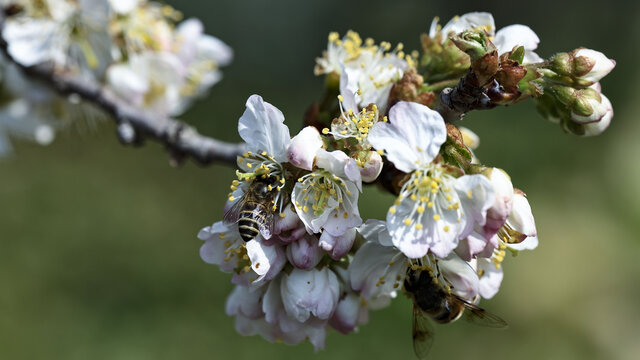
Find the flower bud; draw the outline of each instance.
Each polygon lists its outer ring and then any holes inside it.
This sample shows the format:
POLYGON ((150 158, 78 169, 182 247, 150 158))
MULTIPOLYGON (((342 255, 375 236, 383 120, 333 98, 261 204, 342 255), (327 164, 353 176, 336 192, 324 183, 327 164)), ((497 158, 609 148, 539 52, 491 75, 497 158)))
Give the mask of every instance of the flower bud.
POLYGON ((308 126, 301 130, 299 134, 292 138, 291 143, 287 150, 287 156, 290 163, 299 168, 311 171, 313 167, 317 151, 321 148, 323 144, 322 139, 317 129, 311 126, 308 126))
POLYGON ((576 93, 576 101, 572 107, 571 120, 577 123, 582 124, 597 122, 610 113, 612 113, 612 108, 611 104, 607 98, 592 88, 581 90, 576 93))
POLYGON ((315 267, 321 259, 323 254, 319 247, 317 238, 311 235, 307 235, 297 241, 293 242, 287 246, 286 253, 289 262, 297 268, 307 270, 315 267))
POLYGON ((370 183, 376 180, 381 172, 383 165, 383 161, 381 156, 378 152, 374 151, 359 151, 351 155, 356 161, 359 166, 358 167, 363 182, 370 183))
POLYGON ((293 269, 290 274, 286 274, 282 277, 281 290, 282 301, 287 314, 295 319, 299 322, 306 322, 312 315, 322 320, 329 319, 333 314, 336 308, 339 298, 339 291, 340 285, 337 277, 334 272, 326 267, 320 270, 315 269, 309 270, 293 269))
POLYGON ((610 72, 611 72, 617 63, 613 60, 608 58, 601 52, 589 49, 581 48, 574 52, 574 66, 575 72, 580 78, 594 83, 599 81, 610 72))
POLYGON ((611 120, 613 116, 613 109, 611 104, 607 97, 600 93, 601 101, 596 108, 599 113, 603 114, 598 121, 585 124, 580 126, 580 133, 577 135, 588 136, 592 136, 599 135, 607 129, 610 124, 611 120))
POLYGON ((328 231, 323 232, 319 240, 319 245, 322 250, 326 251, 332 259, 338 261, 350 251, 355 239, 356 235, 356 230, 357 229, 353 228, 346 231, 343 235, 337 236, 331 235, 328 231))
POLYGON ((359 321, 362 317, 366 318, 366 309, 361 309, 361 301, 360 296, 350 293, 340 300, 334 314, 329 322, 332 327, 343 334, 351 333, 361 321, 359 321), (361 316, 363 312, 365 316, 361 316))

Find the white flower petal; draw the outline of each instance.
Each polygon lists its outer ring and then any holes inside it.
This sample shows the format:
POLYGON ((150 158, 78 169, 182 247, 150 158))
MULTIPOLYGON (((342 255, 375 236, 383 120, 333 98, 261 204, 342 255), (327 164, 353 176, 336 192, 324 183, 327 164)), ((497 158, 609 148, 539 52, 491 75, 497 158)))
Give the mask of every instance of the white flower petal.
POLYGON ((505 27, 499 30, 496 34, 493 42, 500 54, 507 52, 512 51, 515 46, 523 46, 525 50, 525 56, 522 63, 537 63, 542 61, 543 59, 534 52, 540 41, 534 31, 527 26, 518 24, 514 24, 505 27))
POLYGON ((349 266, 349 277, 351 288, 356 291, 360 292, 361 296, 369 301, 383 297, 389 297, 403 286, 404 279, 406 275, 406 259, 402 253, 390 246, 384 246, 372 241, 368 241, 359 248, 349 266))
POLYGON ((253 94, 247 101, 246 105, 247 109, 239 120, 238 129, 239 134, 246 143, 249 150, 257 153, 266 151, 268 155, 272 156, 278 162, 287 162, 286 150, 291 140, 288 127, 284 123, 284 116, 281 111, 272 105, 263 101, 262 97, 253 94))
POLYGON ((456 254, 451 254, 445 259, 438 260, 438 265, 444 277, 450 282, 452 292, 457 295, 469 300, 473 299, 478 294, 479 284, 479 280, 477 275, 473 268, 468 263, 461 259, 456 254))
POLYGON ((482 258, 478 258, 477 261, 478 271, 483 274, 479 277, 479 285, 478 290, 479 294, 482 298, 489 299, 493 297, 499 290, 503 277, 503 271, 494 264, 490 259, 482 258))
POLYGON ((299 168, 311 171, 313 168, 316 155, 323 145, 322 139, 317 129, 312 126, 307 126, 298 133, 291 141, 290 145, 287 150, 287 156, 290 163, 299 168))
POLYGON ((333 236, 330 232, 326 231, 323 232, 319 240, 319 245, 322 250, 326 251, 333 260, 339 261, 343 257, 350 251, 353 244, 355 240, 356 234, 356 228, 352 228, 347 230, 344 234, 337 236, 333 236))
POLYGON ((308 270, 314 268, 320 261, 324 254, 320 248, 318 242, 318 240, 315 236, 306 234, 308 235, 289 244, 286 249, 287 258, 292 265, 299 269, 308 270))
POLYGON ((485 225, 486 221, 486 216, 488 209, 495 203, 495 195, 493 187, 488 179, 482 175, 464 175, 457 179, 454 186, 459 196, 466 218, 464 230, 459 236, 463 238, 470 234, 476 224, 485 225))
POLYGON ((584 56, 590 59, 595 63, 592 69, 585 75, 580 78, 589 81, 595 82, 599 82, 601 79, 612 71, 616 64, 614 60, 608 58, 602 53, 598 51, 590 49, 583 48, 578 50, 575 54, 576 57, 584 56))
POLYGON ((446 128, 442 116, 437 112, 421 104, 410 102, 399 102, 390 109, 389 116, 389 123, 383 122, 376 123, 369 132, 368 141, 378 150, 384 150, 388 159, 400 170, 408 173, 416 169, 420 165, 429 164, 438 154, 441 146, 446 139, 446 128))
POLYGON ((466 30, 475 30, 479 29, 486 30, 491 36, 495 30, 495 23, 492 15, 487 12, 470 12, 458 17, 458 16, 451 19, 441 30, 446 38, 451 33, 457 34, 466 30))

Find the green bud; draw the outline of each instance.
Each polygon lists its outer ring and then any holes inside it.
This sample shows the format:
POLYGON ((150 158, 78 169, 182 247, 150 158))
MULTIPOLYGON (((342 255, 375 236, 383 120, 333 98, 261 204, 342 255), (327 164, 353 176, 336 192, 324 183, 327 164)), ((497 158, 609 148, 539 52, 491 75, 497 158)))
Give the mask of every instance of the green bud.
POLYGON ((566 106, 570 106, 575 100, 575 94, 576 90, 572 88, 567 86, 558 85, 554 85, 550 87, 550 89, 560 103, 566 106))
POLYGON ((572 56, 568 53, 559 53, 555 55, 550 59, 550 64, 549 68, 557 74, 565 76, 571 76, 573 68, 572 63, 572 56))
POLYGON ((587 117, 593 114, 593 108, 590 103, 589 99, 583 96, 576 96, 575 101, 571 109, 574 113, 580 116, 585 116, 587 117))
POLYGON ((481 58, 486 54, 497 50, 495 47, 488 39, 484 32, 465 31, 452 37, 452 40, 458 48, 470 56, 472 62, 481 58))
POLYGON ((524 46, 519 46, 519 47, 512 51, 510 56, 509 59, 512 60, 516 61, 520 64, 522 64, 525 53, 525 51, 524 46))

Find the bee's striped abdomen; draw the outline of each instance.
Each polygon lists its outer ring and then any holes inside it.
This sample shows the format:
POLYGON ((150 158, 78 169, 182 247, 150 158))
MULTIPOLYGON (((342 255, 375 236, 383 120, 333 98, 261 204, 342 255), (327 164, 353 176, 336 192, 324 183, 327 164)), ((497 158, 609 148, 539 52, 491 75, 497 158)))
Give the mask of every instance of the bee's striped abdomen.
POLYGON ((247 201, 242 210, 240 211, 238 221, 238 228, 242 239, 247 242, 253 239, 260 234, 260 229, 265 227, 266 218, 260 213, 268 211, 265 205, 261 203, 253 201, 247 201))

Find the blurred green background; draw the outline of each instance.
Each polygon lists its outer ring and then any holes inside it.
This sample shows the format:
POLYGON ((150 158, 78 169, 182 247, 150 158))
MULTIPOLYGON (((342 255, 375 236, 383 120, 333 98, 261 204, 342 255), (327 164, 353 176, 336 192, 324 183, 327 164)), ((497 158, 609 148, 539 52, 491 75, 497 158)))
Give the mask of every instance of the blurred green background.
MULTIPOLYGON (((326 46, 327 32, 354 29, 379 41, 404 42, 406 49, 419 48, 419 37, 437 14, 445 23, 452 15, 478 10, 493 12, 498 28, 514 23, 528 24, 542 38, 538 53, 544 56, 581 46, 597 49, 617 60, 617 67, 602 83, 604 91, 617 111, 610 129, 598 138, 580 138, 563 134, 559 127, 540 118, 531 103, 471 114, 462 122, 481 136, 480 159, 509 172, 515 185, 527 192, 537 220, 540 242, 538 250, 507 259, 502 292, 482 305, 508 320, 510 327, 503 332, 460 323, 438 327, 431 358, 520 359, 640 359, 640 264, 638 260, 640 221, 640 124, 636 120, 640 108, 635 81, 640 81, 637 67, 640 6, 636 3, 585 1, 575 4, 546 0, 526 3, 394 1, 198 1, 169 2, 188 15, 203 19, 207 32, 221 38, 235 49, 236 61, 224 71, 225 79, 183 117, 205 133, 227 140, 240 140, 234 129, 247 97, 256 92, 283 111, 293 132, 299 128, 306 107, 323 93, 323 80, 312 75, 314 60, 326 46)), ((412 358, 410 302, 401 297, 389 308, 371 314, 370 323, 347 337, 331 331, 326 350, 315 354, 309 343, 293 347, 235 334, 233 320, 224 314, 224 302, 231 289, 228 276, 199 260, 198 229, 222 218, 222 204, 235 171, 222 166, 171 168, 162 147, 152 142, 138 149, 119 145, 113 124, 106 122, 95 132, 65 132, 49 148, 18 142, 16 156, 0 163, 0 359, 299 359, 412 358)), ((390 197, 369 188, 361 199, 362 217, 384 218, 390 197)))

